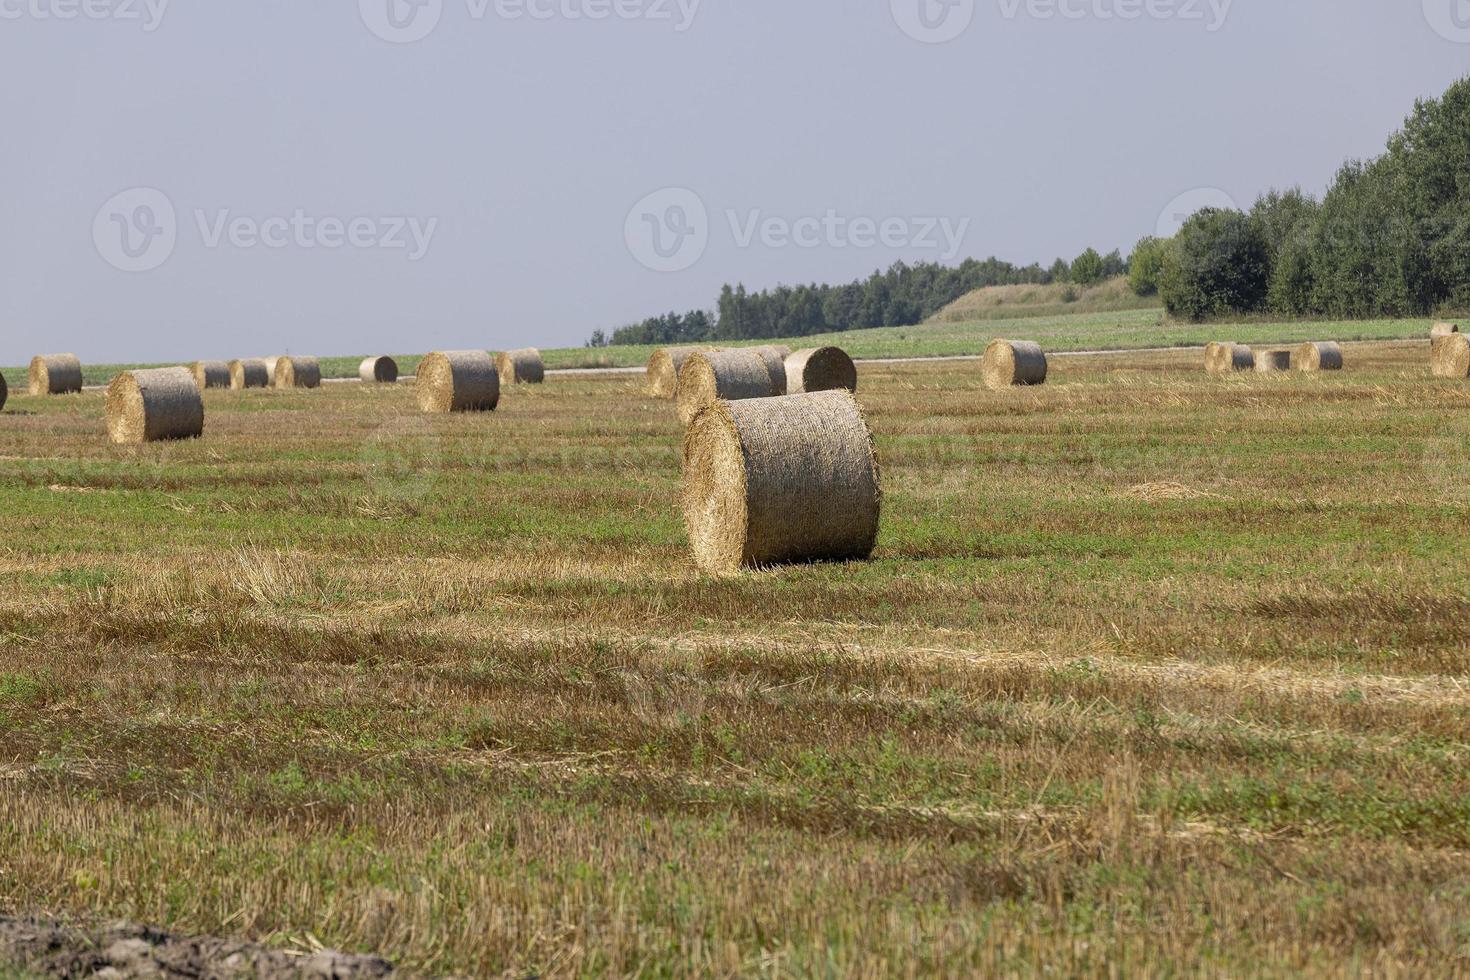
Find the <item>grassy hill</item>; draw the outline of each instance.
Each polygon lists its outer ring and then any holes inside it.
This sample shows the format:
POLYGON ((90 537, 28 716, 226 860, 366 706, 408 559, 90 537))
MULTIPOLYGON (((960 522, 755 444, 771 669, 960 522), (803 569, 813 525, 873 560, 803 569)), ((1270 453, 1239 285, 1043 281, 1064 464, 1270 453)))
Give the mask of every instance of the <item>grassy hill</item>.
POLYGON ((1091 286, 1078 286, 1066 283, 1005 285, 981 288, 965 295, 931 317, 930 322, 964 323, 982 320, 1140 310, 1161 310, 1161 305, 1157 297, 1137 297, 1129 287, 1126 277, 1117 277, 1091 286))

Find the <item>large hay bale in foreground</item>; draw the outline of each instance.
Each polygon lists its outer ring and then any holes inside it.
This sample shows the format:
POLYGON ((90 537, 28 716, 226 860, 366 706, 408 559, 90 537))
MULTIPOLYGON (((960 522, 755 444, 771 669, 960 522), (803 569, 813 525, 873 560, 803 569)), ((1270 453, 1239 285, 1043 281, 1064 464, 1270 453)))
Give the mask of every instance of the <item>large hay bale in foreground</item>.
POLYGON ((235 390, 243 390, 249 388, 265 388, 270 386, 271 380, 266 362, 262 359, 238 359, 230 362, 230 387, 235 390))
POLYGON ((1464 334, 1456 333, 1442 338, 1439 344, 1434 348, 1432 356, 1432 368, 1434 376, 1459 379, 1470 377, 1470 339, 1464 334))
POLYGON ((322 376, 318 358, 306 356, 282 356, 277 359, 273 371, 273 387, 287 389, 296 388, 311 389, 320 388, 322 381, 322 376))
POLYGON ((500 379, 493 360, 486 350, 434 352, 424 357, 417 371, 416 386, 420 407, 424 412, 439 413, 481 411, 493 411, 498 405, 500 394, 500 379))
POLYGON ((829 346, 798 351, 786 358, 785 366, 788 395, 842 389, 855 393, 857 389, 857 371, 853 361, 841 348, 829 346))
POLYGON ((399 369, 395 359, 388 356, 371 356, 361 362, 359 370, 359 379, 365 383, 396 384, 399 376, 399 369))
POLYGON ((1048 373, 1047 359, 1039 344, 1027 341, 1012 341, 996 339, 988 345, 982 359, 981 373, 984 384, 992 390, 1000 390, 1014 386, 1028 386, 1044 384, 1048 373))
POLYGON ((1344 362, 1343 351, 1337 342, 1305 342, 1296 349, 1293 359, 1295 369, 1302 372, 1333 371, 1343 370, 1344 362))
POLYGON ((223 361, 197 361, 192 363, 190 371, 196 385, 201 391, 210 388, 226 388, 231 386, 232 376, 231 363, 223 361))
POLYGON ((696 563, 709 572, 726 572, 787 562, 865 559, 871 555, 877 537, 881 507, 880 471, 872 437, 857 402, 849 392, 842 390, 738 401, 715 401, 698 413, 684 439, 684 515, 696 563))
POLYGON ((114 443, 127 444, 200 437, 204 427, 204 407, 200 391, 190 370, 182 367, 168 368, 122 372, 113 379, 107 391, 106 406, 109 435, 114 443))
POLYGON ((28 379, 29 394, 35 396, 79 393, 83 387, 83 374, 79 359, 73 354, 51 354, 35 356, 29 364, 28 379))
POLYGON ((1291 370, 1291 351, 1286 349, 1272 349, 1255 353, 1255 372, 1260 373, 1273 373, 1291 370))
POLYGON ((539 384, 545 381, 544 363, 538 349, 527 348, 497 353, 495 362, 501 385, 511 385, 519 383, 539 384))
POLYGON ((1205 348, 1205 369, 1210 374, 1227 374, 1239 371, 1249 371, 1255 368, 1255 355, 1248 346, 1233 342, 1211 342, 1205 348))
POLYGON ((688 358, 693 354, 716 350, 716 348, 700 346, 667 347, 656 351, 651 355, 646 371, 649 390, 652 395, 661 398, 675 398, 679 374, 688 358))
POLYGON ((691 354, 686 360, 677 382, 676 405, 681 420, 687 424, 706 406, 718 400, 740 400, 771 397, 784 394, 784 389, 778 390, 769 366, 768 355, 753 347, 691 354))

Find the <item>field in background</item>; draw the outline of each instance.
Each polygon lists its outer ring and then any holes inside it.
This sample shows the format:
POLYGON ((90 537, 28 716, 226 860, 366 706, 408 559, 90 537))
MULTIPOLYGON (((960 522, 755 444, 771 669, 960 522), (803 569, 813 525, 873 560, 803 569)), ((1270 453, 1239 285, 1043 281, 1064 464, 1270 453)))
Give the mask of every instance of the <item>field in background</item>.
POLYGON ((1139 297, 1131 291, 1127 276, 1113 278, 1090 286, 1080 286, 1068 283, 1006 285, 985 287, 972 291, 939 311, 930 318, 931 322, 964 323, 987 320, 1037 316, 1053 316, 1143 310, 1162 311, 1162 304, 1157 296, 1139 297))
POLYGON ((178 929, 374 951, 414 968, 465 974, 1037 972, 1159 975, 1169 963, 1232 975, 1453 972, 1470 936, 1470 688, 1470 514, 1470 386, 1429 378, 1427 341, 1351 347, 1341 375, 1206 378, 1194 352, 1059 359, 1045 388, 987 393, 972 362, 865 366, 860 393, 884 467, 885 521, 874 561, 705 579, 689 563, 677 510, 680 429, 669 404, 645 400, 635 376, 566 376, 510 392, 493 416, 421 417, 408 387, 328 386, 319 392, 208 392, 205 440, 124 450, 105 444, 101 393, 45 400, 13 395, 0 425, 0 910, 130 918, 178 929))

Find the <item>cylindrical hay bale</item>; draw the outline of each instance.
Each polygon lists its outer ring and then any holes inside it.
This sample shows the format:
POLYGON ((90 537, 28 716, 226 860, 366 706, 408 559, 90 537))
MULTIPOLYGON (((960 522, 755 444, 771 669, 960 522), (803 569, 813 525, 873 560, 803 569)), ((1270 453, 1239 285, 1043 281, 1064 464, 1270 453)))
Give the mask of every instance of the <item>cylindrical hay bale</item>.
POLYGON ((788 383, 785 367, 785 360, 791 353, 791 349, 786 346, 766 345, 750 349, 760 356, 765 363, 771 380, 771 395, 783 395, 788 393, 788 383))
POLYGON ((399 368, 394 358, 387 356, 371 356, 361 362, 359 373, 360 380, 365 383, 393 384, 397 382, 399 374, 399 368))
POLYGON ((277 359, 273 373, 273 387, 286 389, 295 388, 315 389, 321 386, 321 369, 317 358, 305 356, 282 356, 277 359))
POLYGON ((74 354, 53 354, 35 356, 30 363, 28 375, 29 393, 34 396, 79 393, 83 386, 83 376, 80 361, 74 354))
POLYGON ((646 372, 650 393, 657 397, 671 399, 675 397, 678 376, 689 356, 698 353, 714 350, 715 348, 695 346, 665 348, 655 351, 650 358, 646 372))
POLYGON ((785 392, 776 390, 766 356, 755 349, 742 349, 694 353, 687 358, 679 376, 676 395, 676 405, 681 420, 687 425, 702 408, 717 400, 737 400, 772 397, 785 392))
POLYGON ((1441 377, 1463 379, 1470 377, 1470 339, 1465 334, 1455 333, 1442 338, 1440 344, 1434 349, 1432 362, 1434 375, 1441 377))
POLYGON ((238 359, 230 362, 230 387, 235 390, 241 390, 249 388, 265 388, 270 386, 270 375, 265 361, 261 359, 238 359))
POLYGON ((716 401, 699 412, 684 439, 684 514, 695 559, 700 568, 717 573, 790 562, 865 559, 871 555, 877 537, 881 506, 880 472, 872 437, 853 395, 841 390, 739 401, 716 401))
POLYGON ((1047 358, 1038 343, 1024 341, 994 340, 988 345, 982 360, 982 378, 988 389, 999 390, 1013 386, 1039 385, 1046 382, 1048 371, 1047 358))
POLYGON ((485 351, 433 352, 423 358, 417 371, 416 386, 421 409, 426 412, 437 413, 481 411, 492 411, 497 407, 500 395, 500 381, 492 357, 485 351))
POLYGON ((1255 353, 1255 371, 1259 373, 1273 373, 1291 370, 1291 350, 1274 349, 1255 353))
POLYGON ((797 351, 786 358, 785 367, 788 394, 795 394, 844 389, 854 393, 857 389, 857 372, 854 362, 842 349, 835 347, 824 347, 797 351))
POLYGON ((231 386, 232 380, 232 370, 230 362, 218 361, 196 361, 191 365, 190 370, 197 387, 201 390, 209 388, 226 388, 231 386))
POLYGON ((1214 374, 1226 374, 1238 371, 1249 371, 1255 368, 1255 355, 1249 347, 1235 342, 1212 342, 1206 346, 1205 362, 1206 372, 1214 374))
POLYGON ((1293 360, 1296 370, 1304 372, 1329 371, 1342 370, 1344 363, 1343 353, 1339 344, 1335 342, 1305 342, 1297 348, 1293 360))
POLYGON ((267 374, 267 387, 275 385, 276 368, 281 356, 271 356, 259 359, 264 363, 267 374))
POLYGON ((195 438, 202 435, 204 426, 204 407, 200 390, 188 368, 168 368, 122 372, 114 378, 108 389, 106 403, 109 434, 113 443, 130 444, 173 439, 195 438))
POLYGON ((0 409, 2 411, 8 397, 8 386, 3 374, 0 374, 0 409))
POLYGON ((545 379, 544 363, 538 350, 534 347, 498 353, 495 362, 501 385, 511 385, 519 383, 541 384, 545 379))
POLYGON ((1441 322, 1433 325, 1430 333, 1431 339, 1437 339, 1446 337, 1460 332, 1459 324, 1445 322, 1441 322))

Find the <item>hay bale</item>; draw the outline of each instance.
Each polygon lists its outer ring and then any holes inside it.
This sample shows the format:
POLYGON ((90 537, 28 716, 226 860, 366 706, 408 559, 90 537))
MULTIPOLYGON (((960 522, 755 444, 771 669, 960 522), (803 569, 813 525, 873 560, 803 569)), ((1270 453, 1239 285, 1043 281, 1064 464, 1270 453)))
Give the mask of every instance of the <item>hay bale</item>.
POLYGON ((1432 359, 1433 375, 1440 377, 1463 379, 1470 377, 1470 339, 1465 334, 1455 333, 1442 338, 1438 346, 1434 348, 1432 359))
POLYGON ((1440 339, 1460 332, 1459 324, 1444 322, 1440 322, 1433 325, 1430 332, 1431 339, 1440 339))
POLYGON ((322 377, 318 358, 303 356, 281 356, 276 361, 272 376, 273 387, 285 389, 298 388, 311 389, 320 388, 322 377))
POLYGON ((109 434, 113 443, 132 444, 163 440, 194 438, 202 435, 204 426, 204 407, 200 391, 190 370, 182 367, 122 372, 115 377, 107 389, 106 408, 109 434))
POLYGON ((1255 368, 1255 356, 1249 347, 1235 342, 1211 342, 1206 346, 1205 357, 1205 367, 1207 372, 1213 374, 1226 374, 1239 371, 1249 371, 1255 368))
POLYGON ((1273 373, 1291 370, 1291 351, 1286 349, 1272 349, 1255 353, 1255 372, 1260 373, 1273 373))
POLYGON ((487 351, 470 351, 434 352, 424 357, 417 371, 416 385, 420 407, 424 412, 439 413, 479 411, 493 411, 497 407, 500 395, 500 380, 494 362, 487 351))
POLYGON ((265 364, 267 375, 267 386, 274 386, 275 382, 276 368, 281 356, 272 356, 259 359, 265 364))
POLYGON ((765 363, 771 379, 772 395, 783 395, 788 393, 788 382, 785 366, 786 359, 792 352, 788 346, 765 345, 748 349, 759 355, 765 363))
POLYGON ((778 390, 769 365, 769 356, 754 347, 696 353, 687 358, 679 375, 675 400, 680 419, 687 424, 706 406, 718 400, 739 400, 771 397, 784 394, 784 387, 778 390))
POLYGON ((716 350, 718 348, 695 346, 665 348, 655 351, 650 358, 646 372, 649 391, 655 397, 671 399, 676 395, 678 375, 690 355, 716 350))
POLYGON ((3 373, 0 373, 0 409, 2 411, 8 397, 8 386, 3 373))
POLYGON ((270 386, 271 378, 266 362, 262 359, 238 359, 230 362, 230 387, 235 390, 241 390, 249 388, 265 388, 270 386))
POLYGON ((1013 386, 1027 386, 1045 384, 1048 372, 1047 358, 1038 343, 1026 341, 998 340, 991 341, 983 355, 981 372, 984 385, 992 390, 999 390, 1013 386))
POLYGON ((1304 372, 1329 371, 1337 371, 1342 369, 1344 364, 1343 351, 1337 342, 1305 342, 1297 348, 1293 357, 1293 363, 1296 370, 1304 372))
POLYGON ((53 354, 35 356, 30 363, 28 373, 29 393, 34 396, 79 393, 83 386, 83 376, 80 361, 74 354, 53 354))
POLYGON ((696 562, 704 570, 720 573, 787 562, 865 559, 871 555, 877 537, 881 506, 880 474, 873 439, 858 404, 848 391, 841 390, 739 401, 717 401, 698 412, 684 439, 684 516, 696 562))
POLYGON ((857 389, 857 372, 854 361, 839 347, 823 347, 798 351, 790 355, 785 362, 785 369, 788 394, 795 394, 844 389, 854 393, 857 389))
POLYGON ((399 368, 394 358, 387 356, 371 356, 361 362, 359 370, 359 379, 365 383, 396 384, 399 374, 399 368))
POLYGON ((230 362, 220 361, 195 361, 189 369, 197 386, 201 391, 210 388, 226 388, 231 386, 232 378, 232 370, 230 362))
POLYGON ((539 384, 545 381, 545 369, 539 350, 531 348, 498 353, 494 359, 501 385, 511 385, 519 383, 539 384))

